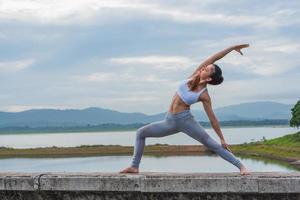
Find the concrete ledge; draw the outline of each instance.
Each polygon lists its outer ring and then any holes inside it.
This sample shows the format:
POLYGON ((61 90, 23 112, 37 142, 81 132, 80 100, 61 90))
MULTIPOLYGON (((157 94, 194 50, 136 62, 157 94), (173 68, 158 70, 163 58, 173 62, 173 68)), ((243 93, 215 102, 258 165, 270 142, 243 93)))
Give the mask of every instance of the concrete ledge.
POLYGON ((247 176, 241 176, 237 173, 165 173, 143 172, 139 174, 100 173, 37 173, 2 173, 0 175, 0 190, 3 191, 116 191, 120 192, 165 193, 242 193, 295 193, 300 194, 300 172, 287 173, 269 172, 252 172, 252 174, 247 176))

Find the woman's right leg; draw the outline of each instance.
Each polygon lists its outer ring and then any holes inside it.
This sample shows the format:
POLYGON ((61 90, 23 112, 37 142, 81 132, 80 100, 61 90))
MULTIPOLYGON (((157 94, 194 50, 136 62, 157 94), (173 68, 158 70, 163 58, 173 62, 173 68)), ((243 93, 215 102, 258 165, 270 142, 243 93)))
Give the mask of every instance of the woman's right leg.
POLYGON ((179 130, 185 133, 191 137, 197 140, 208 148, 213 151, 220 156, 225 160, 236 166, 237 168, 241 169, 242 165, 241 161, 232 153, 223 147, 213 139, 212 139, 202 126, 195 120, 193 116, 192 116, 179 123, 179 130))
POLYGON ((138 168, 144 151, 145 141, 146 137, 162 137, 177 133, 179 132, 174 121, 166 119, 163 119, 165 120, 150 123, 138 129, 136 133, 136 137, 134 149, 133 157, 131 165, 133 167, 138 168))

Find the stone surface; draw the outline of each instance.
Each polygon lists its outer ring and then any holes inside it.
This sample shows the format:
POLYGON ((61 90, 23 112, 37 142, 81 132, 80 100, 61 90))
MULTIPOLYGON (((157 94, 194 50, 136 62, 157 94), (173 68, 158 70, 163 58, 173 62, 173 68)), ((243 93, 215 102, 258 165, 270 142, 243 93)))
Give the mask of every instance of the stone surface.
POLYGON ((67 174, 69 175, 63 174, 48 174, 41 177, 40 182, 40 190, 48 190, 79 191, 140 191, 140 180, 141 182, 140 176, 133 175, 129 175, 105 174, 67 174))
POLYGON ((29 199, 33 200, 46 199, 121 199, 261 199, 265 200, 270 199, 300 199, 300 172, 283 173, 281 172, 254 172, 250 175, 245 176, 241 176, 237 173, 169 173, 163 172, 159 173, 149 172, 144 172, 137 174, 103 173, 53 173, 49 172, 41 173, 8 173, 2 172, 0 175, 0 199, 29 199))

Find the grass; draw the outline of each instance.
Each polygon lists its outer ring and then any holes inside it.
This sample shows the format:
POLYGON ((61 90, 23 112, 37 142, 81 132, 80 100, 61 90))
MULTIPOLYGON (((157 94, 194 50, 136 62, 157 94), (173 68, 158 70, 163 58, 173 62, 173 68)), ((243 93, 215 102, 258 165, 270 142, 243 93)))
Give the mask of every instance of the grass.
POLYGON ((276 138, 269 140, 265 141, 264 144, 269 145, 278 145, 288 147, 299 147, 300 149, 300 132, 296 132, 298 133, 290 134, 286 135, 282 137, 276 138))
POLYGON ((254 142, 238 145, 232 145, 231 148, 235 153, 247 155, 253 155, 263 157, 273 158, 287 161, 300 160, 300 132, 298 132, 293 134, 289 134, 284 136, 272 139, 259 142, 254 142))
MULTIPOLYGON (((12 148, 0 147, 0 157, 53 157, 74 157, 93 156, 116 155, 132 155, 134 148, 133 146, 109 145, 82 145, 75 147, 55 147, 57 146, 50 147, 34 148, 18 149, 12 148)), ((157 144, 145 146, 144 154, 151 155, 182 155, 186 154, 190 155, 195 154, 200 154, 204 152, 210 153, 206 148, 200 145, 179 145, 157 144)))

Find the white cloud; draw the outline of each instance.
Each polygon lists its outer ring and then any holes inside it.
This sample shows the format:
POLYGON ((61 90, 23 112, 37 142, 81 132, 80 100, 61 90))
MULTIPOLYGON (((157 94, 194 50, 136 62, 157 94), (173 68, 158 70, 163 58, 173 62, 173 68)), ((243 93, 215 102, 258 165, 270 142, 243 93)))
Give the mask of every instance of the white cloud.
POLYGON ((115 74, 111 73, 93 73, 91 74, 87 76, 86 75, 86 80, 89 81, 105 82, 110 81, 116 80, 116 78, 117 78, 115 74))
POLYGON ((90 82, 99 82, 108 83, 116 81, 119 83, 120 82, 128 83, 130 82, 135 83, 142 82, 151 82, 155 83, 160 82, 167 82, 170 80, 166 79, 160 78, 153 74, 146 75, 140 76, 128 73, 129 72, 115 73, 99 72, 95 72, 88 75, 73 75, 72 77, 77 80, 79 81, 90 82))
POLYGON ((111 1, 107 0, 78 0, 74 1, 70 0, 62 0, 58 1, 48 0, 41 1, 37 0, 25 0, 21 1, 15 0, 2 0, 0 10, 0 18, 5 20, 10 19, 31 22, 63 24, 75 24, 91 22, 99 23, 108 21, 112 21, 114 17, 118 17, 118 21, 126 19, 130 19, 135 20, 137 16, 146 16, 148 15, 155 18, 163 18, 172 20, 178 22, 188 23, 203 22, 212 24, 233 25, 252 25, 266 28, 267 27, 277 27, 283 25, 299 24, 300 20, 296 17, 290 17, 291 15, 295 15, 296 10, 292 8, 274 12, 270 15, 254 14, 237 14, 233 12, 230 14, 223 12, 215 13, 205 7, 208 3, 215 4, 215 0, 211 2, 207 1, 203 3, 199 2, 189 2, 189 6, 183 7, 175 4, 166 6, 161 3, 163 2, 152 2, 140 0, 115 0, 111 1), (195 11, 195 7, 199 8, 195 11))
POLYGON ((99 14, 106 13, 108 9, 142 9, 144 5, 137 1, 132 0, 128 0, 124 1, 120 0, 108 1, 110 0, 78 0, 74 1, 70 0, 59 0, 61 1, 45 0, 41 1, 37 0, 25 0, 21 1, 17 0, 2 0, 0 10, 0 18, 5 19, 10 19, 24 21, 32 21, 42 23, 67 24, 70 23, 80 23, 94 19, 98 13, 99 14))
POLYGON ((172 56, 152 55, 147 55, 149 56, 128 57, 113 58, 109 59, 109 61, 115 64, 117 64, 135 66, 141 67, 148 66, 152 68, 156 68, 157 69, 170 71, 171 70, 182 70, 187 69, 192 65, 196 63, 187 57, 177 56, 172 56))
POLYGON ((23 70, 29 67, 33 64, 34 64, 35 60, 33 59, 26 59, 24 60, 10 61, 4 62, 0 62, 0 71, 5 72, 13 72, 23 70))
POLYGON ((256 35, 245 36, 235 37, 227 37, 217 43, 209 43, 203 47, 216 49, 221 47, 224 48, 236 44, 249 43, 251 47, 243 49, 244 57, 235 51, 231 52, 216 63, 222 64, 226 64, 226 68, 223 69, 226 70, 235 71, 246 74, 249 73, 253 75, 258 75, 263 77, 278 76, 282 74, 291 73, 299 68, 300 57, 298 55, 300 52, 300 47, 298 39, 290 39, 281 35, 273 35, 271 34, 268 36, 258 34, 256 35))
POLYGON ((278 77, 274 77, 256 78, 244 80, 227 80, 219 86, 214 87, 214 86, 209 87, 208 89, 211 95, 214 107, 219 107, 241 103, 249 102, 262 101, 272 101, 290 104, 294 104, 299 99, 300 87, 297 86, 300 84, 299 77, 300 73, 278 77))
POLYGON ((1 111, 10 112, 19 112, 31 109, 67 109, 65 105, 64 106, 60 106, 44 105, 10 105, 6 106, 3 106, 1 109, 1 111))
POLYGON ((264 49, 264 51, 274 52, 289 53, 287 54, 295 53, 299 53, 300 51, 300 44, 294 43, 285 43, 283 44, 277 44, 266 46, 264 49))
POLYGON ((145 11, 155 16, 162 16, 167 17, 175 21, 183 22, 188 23, 203 22, 216 24, 229 25, 258 25, 267 27, 272 26, 278 26, 277 21, 274 20, 264 16, 260 16, 236 15, 233 14, 231 15, 223 13, 213 13, 205 11, 197 12, 193 12, 186 10, 182 10, 179 8, 169 8, 161 7, 157 5, 145 11))
MULTIPOLYGON (((228 1, 206 1, 204 2, 200 1, 196 2, 188 3, 184 6, 178 5, 171 5, 165 6, 159 3, 151 4, 146 8, 145 12, 150 14, 154 16, 158 16, 168 18, 175 21, 187 23, 204 22, 212 24, 217 24, 229 26, 250 25, 261 28, 276 28, 282 26, 298 24, 300 23, 299 17, 297 17, 298 9, 292 7, 288 9, 282 9, 278 8, 274 13, 274 9, 267 10, 263 13, 256 12, 255 14, 252 12, 240 14, 239 12, 235 12, 235 7, 232 8, 231 12, 226 11, 216 12, 213 10, 207 8, 208 3, 216 7, 219 3, 222 7, 222 3, 228 4, 228 1)), ((274 7, 276 8, 276 3, 274 3, 274 7)), ((274 8, 271 5, 270 8, 274 8)))
POLYGON ((5 44, 12 44, 9 53, 3 54, 0 63, 0 72, 13 72, 25 70, 34 64, 38 55, 43 64, 43 70, 31 68, 30 73, 6 73, 1 80, 3 106, 12 105, 9 110, 22 110, 40 106, 42 108, 54 103, 62 107, 95 106, 114 108, 118 110, 138 110, 142 112, 159 112, 167 106, 177 85, 174 80, 179 80, 194 70, 201 61, 200 59, 230 45, 240 43, 250 43, 250 48, 244 50, 245 56, 240 56, 237 52, 231 53, 218 62, 225 64, 224 72, 228 73, 223 86, 210 89, 219 106, 229 105, 243 101, 270 100, 286 102, 294 100, 297 95, 299 78, 286 76, 299 73, 300 53, 299 36, 295 34, 300 20, 296 4, 274 2, 267 7, 265 3, 256 2, 260 5, 251 7, 248 2, 239 2, 240 9, 237 9, 236 4, 225 0, 195 0, 180 2, 171 1, 97 0, 53 0, 2 0, 0 4, 0 20, 6 27, 0 31, 0 38, 5 44), (35 59, 8 60, 5 55, 21 58, 28 57, 29 52, 35 59), (116 49, 117 41, 124 45, 134 42, 124 48, 116 49), (157 48, 162 55, 148 55, 143 52, 157 52, 157 48), (60 25, 72 24, 72 27, 56 27, 51 24, 60 25), (241 80, 231 83, 231 74, 241 80), (77 51, 88 44, 90 48, 83 51, 77 51), (96 26, 80 27, 87 23, 96 26), (113 22, 125 23, 117 27, 113 22), (147 106, 141 101, 140 97, 147 101, 147 106), (105 22, 108 26, 98 26, 105 22), (118 37, 116 33, 122 33, 122 37, 118 37), (109 89, 99 93, 99 89, 109 89), (73 60, 71 55, 79 56, 73 60), (126 100, 126 106, 120 103, 126 100), (112 59, 103 60, 105 56, 112 59), (32 24, 21 24, 26 21, 32 24), (40 24, 45 26, 31 26, 40 24), (35 46, 28 46, 34 42, 35 46), (297 84, 285 84, 293 82, 297 84))
POLYGON ((261 55, 257 56, 253 55, 247 57, 239 58, 237 56, 229 55, 226 58, 219 62, 219 63, 224 64, 230 64, 225 68, 234 71, 238 71, 241 73, 245 73, 245 74, 249 73, 267 77, 268 76, 280 75, 283 73, 287 73, 293 70, 297 67, 291 60, 285 60, 281 58, 277 58, 270 55, 261 55))
POLYGON ((147 101, 150 101, 148 102, 159 99, 158 97, 150 96, 151 95, 147 96, 140 96, 136 94, 136 95, 128 97, 127 96, 114 98, 110 99, 111 102, 117 102, 119 103, 124 102, 122 103, 127 102, 131 103, 135 102, 139 103, 147 101))

